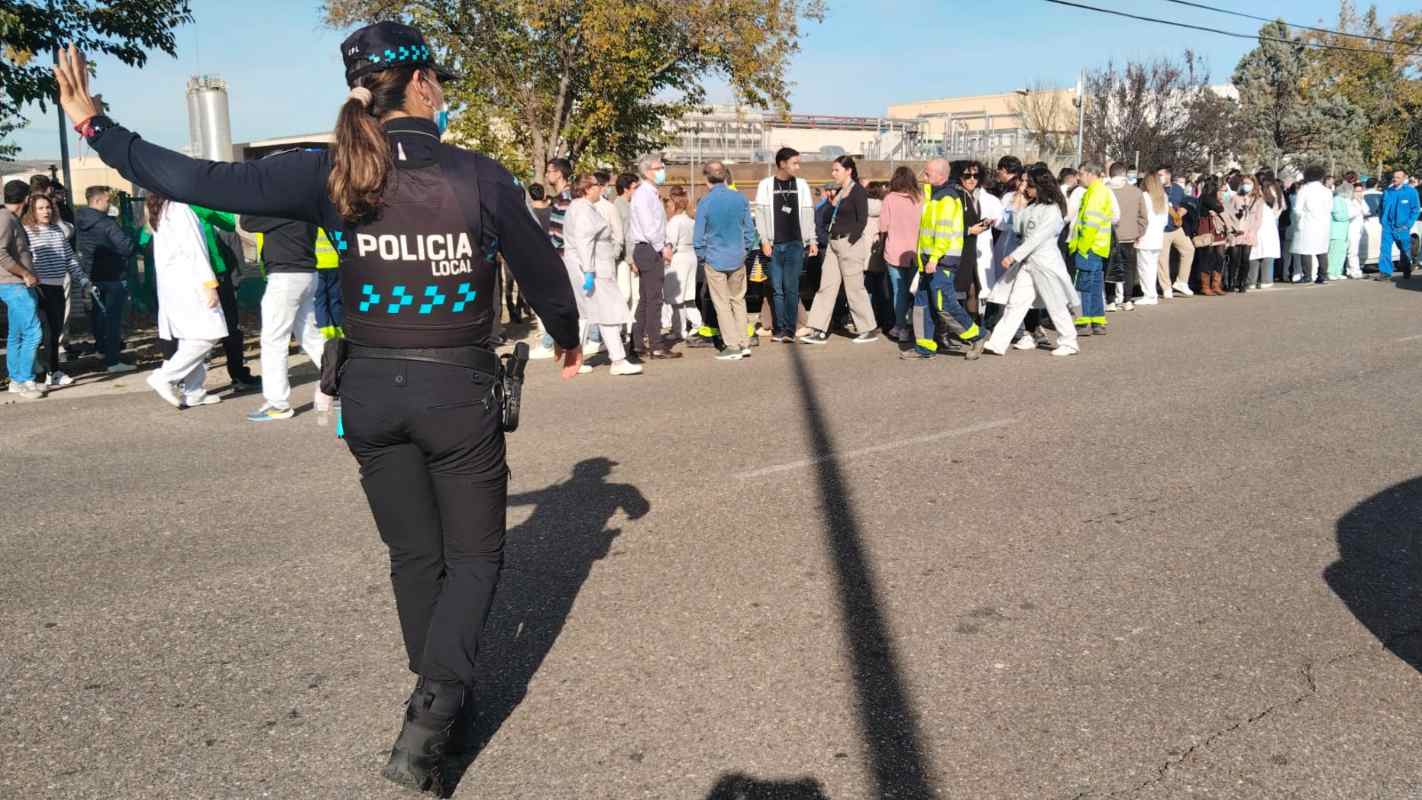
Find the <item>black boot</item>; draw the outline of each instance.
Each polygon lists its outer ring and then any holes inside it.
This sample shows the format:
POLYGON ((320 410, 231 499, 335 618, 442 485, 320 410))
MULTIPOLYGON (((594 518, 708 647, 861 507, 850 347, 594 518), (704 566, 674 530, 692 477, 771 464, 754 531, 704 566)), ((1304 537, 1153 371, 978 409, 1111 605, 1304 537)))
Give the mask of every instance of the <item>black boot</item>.
POLYGON ((446 796, 441 767, 450 738, 466 696, 466 690, 463 684, 432 680, 421 676, 407 704, 402 728, 383 772, 384 777, 402 786, 418 791, 429 791, 441 797, 446 796))

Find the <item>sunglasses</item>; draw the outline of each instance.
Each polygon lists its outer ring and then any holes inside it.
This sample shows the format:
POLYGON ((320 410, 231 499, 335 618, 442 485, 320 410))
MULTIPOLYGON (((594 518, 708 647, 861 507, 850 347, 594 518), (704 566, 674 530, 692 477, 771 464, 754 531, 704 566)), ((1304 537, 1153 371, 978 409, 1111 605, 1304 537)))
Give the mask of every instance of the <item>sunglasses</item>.
POLYGON ((962 175, 963 180, 971 179, 975 180, 979 178, 979 173, 975 172, 967 172, 962 175))

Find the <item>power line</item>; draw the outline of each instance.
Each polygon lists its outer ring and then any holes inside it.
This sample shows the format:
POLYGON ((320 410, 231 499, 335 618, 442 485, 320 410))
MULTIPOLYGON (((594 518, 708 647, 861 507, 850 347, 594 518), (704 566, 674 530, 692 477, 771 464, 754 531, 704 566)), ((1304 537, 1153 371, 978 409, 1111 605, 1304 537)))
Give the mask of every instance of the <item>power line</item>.
MULTIPOLYGON (((1291 27, 1321 33, 1411 47, 1422 47, 1422 42, 1416 41, 1402 41, 1362 34, 1354 34, 1325 28, 1289 23, 1284 23, 1291 27)), ((1211 6, 1186 0, 1163 0, 1165 2, 1263 22, 1273 22, 1279 20, 1211 6)))
POLYGON ((1175 21, 1159 19, 1063 0, 1044 0, 1049 3, 1142 21, 1215 34, 1240 39, 1278 42, 1291 45, 1320 49, 1378 55, 1378 51, 1361 48, 1332 45, 1273 37, 1264 35, 1246 34, 1175 21))

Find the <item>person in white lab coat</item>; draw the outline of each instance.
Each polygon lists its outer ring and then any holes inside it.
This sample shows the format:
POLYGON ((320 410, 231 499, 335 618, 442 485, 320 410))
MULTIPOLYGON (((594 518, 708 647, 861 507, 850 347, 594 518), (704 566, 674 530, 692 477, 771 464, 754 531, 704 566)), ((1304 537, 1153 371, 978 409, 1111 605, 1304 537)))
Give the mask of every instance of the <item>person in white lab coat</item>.
POLYGON ((175 407, 210 405, 220 401, 219 396, 207 394, 204 388, 207 354, 229 333, 217 293, 218 282, 210 264, 206 241, 196 215, 188 206, 151 191, 145 200, 148 218, 154 234, 154 264, 159 305, 158 320, 160 338, 177 340, 176 352, 148 377, 147 382, 161 398, 175 407))
POLYGON ((671 262, 666 268, 664 295, 666 303, 670 306, 672 337, 683 340, 702 326, 702 316, 696 304, 697 285, 696 280, 698 261, 693 245, 695 223, 689 212, 689 197, 684 187, 674 187, 669 190, 667 240, 673 251, 671 262))
POLYGON ((1349 201, 1350 215, 1349 219, 1348 248, 1346 259, 1346 274, 1349 279, 1363 279, 1359 250, 1367 208, 1364 198, 1365 188, 1361 182, 1354 180, 1352 195, 1349 201))
POLYGON ((1046 168, 1034 168, 1029 172, 1014 200, 1014 225, 1021 243, 1000 262, 1007 272, 996 282, 988 301, 1005 305, 1005 310, 984 348, 984 352, 1003 356, 1032 305, 1046 309, 1058 333, 1054 356, 1070 356, 1080 351, 1073 316, 1080 311, 1081 300, 1069 275, 1057 244, 1058 233, 1065 225, 1063 213, 1067 206, 1054 176, 1046 168))
POLYGON ((1290 252, 1299 257, 1300 265, 1305 271, 1305 280, 1320 284, 1325 282, 1328 269, 1328 250, 1333 204, 1332 194, 1323 183, 1326 172, 1323 166, 1314 164, 1307 167, 1304 173, 1304 184, 1298 190, 1293 211, 1294 234, 1291 241, 1290 252))
POLYGON ((1135 267, 1143 296, 1137 305, 1142 306, 1158 305, 1157 273, 1160 252, 1165 247, 1165 228, 1169 218, 1170 204, 1157 173, 1147 173, 1142 188, 1140 215, 1144 217, 1141 233, 1135 244, 1136 263, 1135 267))
MULTIPOLYGON (((596 205, 601 198, 602 187, 592 175, 576 177, 570 186, 573 199, 566 213, 563 231, 565 264, 575 288, 575 296, 583 323, 590 328, 596 326, 600 331, 612 363, 610 372, 614 375, 634 375, 643 373, 642 365, 628 362, 620 328, 631 320, 626 302, 617 285, 616 250, 613 239, 612 227, 599 211, 596 205)), ((580 373, 590 372, 591 368, 585 364, 580 373)))

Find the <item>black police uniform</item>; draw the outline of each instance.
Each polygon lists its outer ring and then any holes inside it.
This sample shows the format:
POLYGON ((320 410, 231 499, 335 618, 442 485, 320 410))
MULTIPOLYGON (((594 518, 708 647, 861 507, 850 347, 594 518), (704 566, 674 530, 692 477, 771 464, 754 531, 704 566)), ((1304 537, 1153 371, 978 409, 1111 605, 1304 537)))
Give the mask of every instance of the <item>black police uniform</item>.
POLYGON ((502 166, 484 156, 441 144, 435 124, 423 119, 397 118, 384 125, 395 166, 378 217, 354 226, 340 217, 326 192, 332 162, 327 152, 298 152, 241 164, 199 161, 151 144, 105 117, 97 117, 89 141, 97 154, 129 180, 183 202, 312 223, 329 231, 340 257, 346 335, 355 356, 348 362, 341 390, 346 440, 361 466, 362 481, 381 536, 390 548, 392 579, 411 670, 427 678, 470 685, 480 629, 489 610, 502 562, 508 470, 494 391, 495 359, 486 348, 498 299, 493 296, 494 255, 501 253, 548 332, 562 348, 578 346, 577 311, 566 270, 527 205, 524 190, 502 166))

